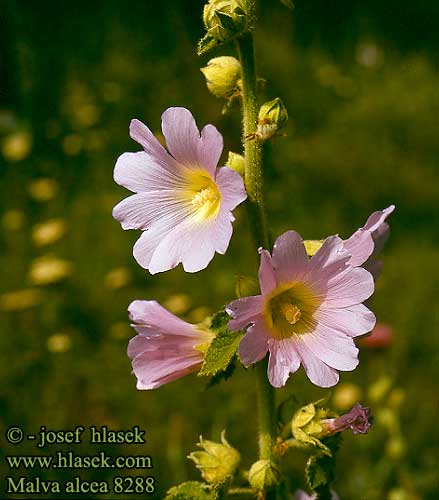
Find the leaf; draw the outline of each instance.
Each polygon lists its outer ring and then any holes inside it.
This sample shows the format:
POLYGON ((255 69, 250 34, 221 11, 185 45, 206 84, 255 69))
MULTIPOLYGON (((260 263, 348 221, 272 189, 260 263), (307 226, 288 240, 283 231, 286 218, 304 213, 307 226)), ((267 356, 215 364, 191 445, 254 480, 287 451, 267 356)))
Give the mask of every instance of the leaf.
POLYGON ((216 332, 216 336, 210 345, 206 354, 203 365, 199 373, 200 376, 213 376, 227 369, 237 351, 239 343, 244 333, 227 330, 227 325, 230 318, 225 311, 221 311, 214 315, 211 321, 210 330, 216 332))
POLYGON ((218 384, 222 381, 225 381, 229 379, 233 374, 236 368, 236 361, 235 363, 236 358, 233 358, 229 365, 228 366, 225 370, 218 373, 210 378, 206 385, 206 390, 218 384))
POLYGON ((197 481, 190 481, 181 484, 177 486, 171 488, 167 493, 165 500, 213 500, 216 498, 216 494, 212 493, 207 485, 197 481))
POLYGON ((222 43, 216 39, 208 34, 207 34, 199 41, 197 49, 197 54, 200 56, 208 52, 216 47, 222 43))

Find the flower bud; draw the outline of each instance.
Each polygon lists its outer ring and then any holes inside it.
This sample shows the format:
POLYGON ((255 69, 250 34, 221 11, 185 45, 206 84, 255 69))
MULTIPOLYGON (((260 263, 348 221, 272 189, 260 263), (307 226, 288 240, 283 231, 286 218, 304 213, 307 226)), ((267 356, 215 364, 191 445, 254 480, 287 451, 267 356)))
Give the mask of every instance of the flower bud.
POLYGON ((210 92, 217 97, 222 98, 229 98, 238 92, 239 90, 238 82, 241 77, 241 67, 240 63, 236 58, 228 56, 224 56, 210 59, 206 67, 200 69, 205 76, 207 86, 210 92))
POLYGON ((348 413, 336 418, 321 420, 320 424, 322 427, 324 436, 330 436, 350 428, 354 434, 366 434, 372 425, 372 417, 370 412, 370 408, 364 407, 361 404, 357 403, 348 413))
POLYGON ((228 41, 248 30, 248 23, 247 14, 242 0, 209 0, 208 4, 205 5, 203 13, 203 20, 207 31, 207 35, 221 42, 228 41))
POLYGON ((221 443, 217 443, 209 440, 204 440, 200 436, 200 442, 196 445, 205 450, 192 452, 188 457, 194 462, 196 466, 201 472, 203 479, 209 483, 221 483, 231 478, 234 474, 240 462, 240 453, 228 443, 225 438, 224 430, 221 435, 221 443))
POLYGON ((237 172, 242 176, 244 175, 245 164, 245 160, 243 156, 239 154, 233 152, 229 152, 228 159, 226 163, 226 165, 237 172))
POLYGON ((323 428, 320 422, 328 416, 328 411, 322 408, 316 407, 317 403, 312 403, 303 407, 298 411, 294 415, 291 423, 292 433, 295 439, 305 445, 310 445, 317 446, 328 451, 327 447, 319 439, 323 434, 323 428))
POLYGON ((259 490, 264 490, 271 487, 275 486, 279 483, 280 477, 280 472, 278 468, 274 463, 269 460, 259 460, 252 465, 249 472, 249 482, 252 487, 259 490))
POLYGON ((265 140, 269 139, 274 135, 284 126, 288 119, 288 114, 286 109, 280 98, 276 98, 271 101, 264 103, 259 110, 258 119, 257 135, 260 139, 265 140))

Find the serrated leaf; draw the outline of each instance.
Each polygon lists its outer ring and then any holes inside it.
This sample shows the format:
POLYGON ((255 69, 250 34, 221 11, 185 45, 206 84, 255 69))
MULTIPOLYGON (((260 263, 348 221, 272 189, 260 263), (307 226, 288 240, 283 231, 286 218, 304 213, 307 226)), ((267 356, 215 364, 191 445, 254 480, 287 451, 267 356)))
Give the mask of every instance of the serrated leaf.
POLYGON ((244 333, 228 330, 227 325, 230 318, 225 311, 221 311, 212 317, 210 330, 216 332, 216 336, 211 343, 208 349, 201 369, 199 373, 200 376, 213 376, 227 369, 237 351, 239 343, 244 333))
POLYGON ((216 498, 216 494, 211 492, 209 488, 204 484, 200 482, 194 481, 189 481, 177 486, 171 488, 167 493, 165 500, 213 500, 216 498))
POLYGON ((207 34, 199 41, 197 49, 197 54, 200 56, 204 54, 217 47, 217 46, 221 44, 221 42, 216 39, 208 34, 207 34))
POLYGON ((227 380, 231 377, 234 372, 236 368, 236 364, 235 362, 236 358, 233 358, 228 367, 224 370, 211 377, 206 385, 206 389, 209 389, 214 386, 218 384, 222 381, 226 381, 227 380))
POLYGON ((308 459, 306 466, 306 478, 309 488, 314 491, 319 488, 330 483, 332 479, 332 468, 331 464, 332 460, 329 457, 321 455, 314 455, 308 459))

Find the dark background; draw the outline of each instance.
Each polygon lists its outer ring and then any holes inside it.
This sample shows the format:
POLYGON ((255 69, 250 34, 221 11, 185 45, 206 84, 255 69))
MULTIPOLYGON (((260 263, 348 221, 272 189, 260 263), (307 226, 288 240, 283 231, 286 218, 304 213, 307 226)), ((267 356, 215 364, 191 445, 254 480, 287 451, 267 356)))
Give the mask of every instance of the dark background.
MULTIPOLYGON (((16 424, 35 434, 41 425, 54 429, 69 429, 77 425, 106 425, 117 430, 139 425, 148 431, 146 447, 106 447, 107 453, 152 454, 159 489, 157 499, 173 484, 199 475, 185 457, 193 449, 200 433, 216 440, 224 427, 231 443, 243 451, 243 465, 250 466, 256 454, 255 392, 252 370, 239 369, 232 381, 205 390, 205 381, 192 376, 152 392, 137 392, 125 350, 132 333, 125 308, 133 298, 156 299, 189 321, 197 322, 233 298, 236 274, 254 274, 256 265, 243 210, 239 208, 231 247, 225 256, 217 255, 207 270, 190 276, 179 268, 153 277, 136 265, 130 251, 138 233, 124 232, 111 216, 111 208, 129 193, 112 182, 112 171, 118 154, 140 149, 128 136, 128 121, 136 116, 159 133, 161 111, 176 104, 192 110, 199 126, 213 122, 224 135, 226 150, 240 151, 240 109, 221 115, 222 103, 209 94, 199 69, 209 58, 195 56, 196 43, 203 34, 201 1, 132 2, 98 1, 34 2, 1 0, 0 7, 0 430, 16 424)), ((438 323, 437 310, 438 250, 437 241, 439 77, 438 73, 439 5, 435 0, 369 2, 298 0, 292 13, 275 0, 261 1, 256 46, 259 75, 266 79, 265 98, 281 97, 290 114, 286 135, 266 147, 266 188, 270 225, 275 235, 293 227, 308 239, 334 234, 348 237, 374 211, 393 203, 398 207, 390 220, 392 235, 383 253, 384 271, 371 304, 380 322, 393 328, 393 343, 384 350, 361 349, 359 369, 342 375, 340 384, 332 390, 332 404, 340 410, 359 399, 373 408, 376 424, 367 436, 347 435, 339 457, 335 487, 342 499, 404 500, 437 498, 437 405, 438 323)), ((293 394, 306 403, 329 393, 311 385, 300 370, 280 393, 279 401, 293 394)), ((289 461, 291 483, 302 486, 305 456, 298 451, 289 461)), ((16 448, 7 445, 1 432, 1 453, 35 453, 29 442, 16 448)), ((70 472, 41 472, 43 478, 69 479, 70 472)), ((83 473, 89 479, 113 478, 106 470, 83 473)), ((92 454, 99 449, 84 445, 74 451, 92 454)), ((235 55, 232 45, 215 53, 235 55)), ((6 475, 4 458, 0 456, 1 479, 6 475)))

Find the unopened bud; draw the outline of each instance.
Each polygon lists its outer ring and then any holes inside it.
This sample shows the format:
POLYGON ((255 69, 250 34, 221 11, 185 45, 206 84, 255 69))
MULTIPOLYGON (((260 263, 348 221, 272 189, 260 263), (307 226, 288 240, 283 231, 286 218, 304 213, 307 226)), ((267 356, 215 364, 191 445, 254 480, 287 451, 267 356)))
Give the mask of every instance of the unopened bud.
POLYGON ((225 165, 236 171, 242 176, 244 175, 245 165, 245 160, 243 156, 239 154, 233 152, 229 152, 228 159, 225 165))
POLYGON ((207 35, 220 42, 228 41, 245 32, 248 28, 248 22, 247 15, 243 0, 209 0, 208 4, 205 5, 203 13, 203 20, 207 31, 207 35))
POLYGON ((270 488, 279 484, 280 476, 280 472, 278 468, 274 463, 269 460, 259 460, 252 465, 249 472, 249 482, 252 487, 259 490, 264 490, 270 488))
POLYGON ((200 441, 197 445, 205 451, 194 451, 187 457, 192 460, 200 471, 203 478, 209 483, 221 483, 231 478, 234 474, 240 462, 240 453, 228 443, 225 438, 224 430, 221 435, 221 443, 205 440, 200 436, 200 441))
POLYGON ((236 58, 228 56, 212 58, 208 63, 206 67, 200 68, 205 77, 207 86, 210 92, 217 97, 222 98, 229 98, 239 91, 238 81, 241 79, 241 67, 240 63, 236 58))
POLYGON ((349 412, 339 417, 330 419, 321 420, 320 423, 323 429, 323 435, 327 436, 336 434, 350 428, 354 434, 366 434, 369 430, 372 424, 372 418, 370 408, 361 406, 358 402, 349 412))
POLYGON ((288 114, 286 109, 280 98, 276 98, 271 101, 264 103, 259 110, 258 118, 257 135, 259 139, 266 140, 272 137, 284 126, 288 119, 288 114))

